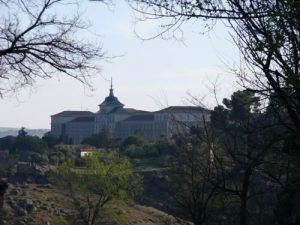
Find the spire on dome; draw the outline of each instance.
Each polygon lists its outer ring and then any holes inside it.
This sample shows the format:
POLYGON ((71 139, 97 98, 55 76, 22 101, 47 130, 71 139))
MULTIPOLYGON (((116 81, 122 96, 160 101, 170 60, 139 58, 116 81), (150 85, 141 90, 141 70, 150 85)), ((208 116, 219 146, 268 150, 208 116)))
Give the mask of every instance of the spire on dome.
POLYGON ((107 107, 111 108, 112 107, 114 108, 119 107, 123 107, 124 105, 120 102, 119 102, 118 98, 114 96, 113 91, 113 82, 111 77, 111 84, 110 88, 109 97, 108 95, 105 99, 99 106, 103 108, 103 107, 107 107))
POLYGON ((112 79, 111 77, 111 81, 110 94, 108 95, 113 96, 114 96, 113 91, 113 84, 112 79))

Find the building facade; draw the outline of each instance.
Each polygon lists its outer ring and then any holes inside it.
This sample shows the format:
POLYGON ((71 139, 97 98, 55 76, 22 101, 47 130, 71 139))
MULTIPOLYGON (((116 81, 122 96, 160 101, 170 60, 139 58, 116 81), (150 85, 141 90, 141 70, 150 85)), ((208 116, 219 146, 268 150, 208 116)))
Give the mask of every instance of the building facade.
POLYGON ((99 106, 99 111, 95 113, 87 111, 64 111, 51 116, 51 133, 56 136, 62 138, 66 143, 79 144, 86 138, 94 134, 100 133, 104 131, 108 133, 111 138, 119 138, 123 139, 134 134, 137 131, 141 132, 147 139, 154 140, 162 136, 170 136, 175 133, 184 132, 192 126, 203 126, 204 121, 210 121, 210 110, 201 107, 191 106, 172 106, 158 111, 152 112, 134 109, 132 108, 124 108, 124 105, 114 96, 112 84, 109 93, 109 94, 99 106))

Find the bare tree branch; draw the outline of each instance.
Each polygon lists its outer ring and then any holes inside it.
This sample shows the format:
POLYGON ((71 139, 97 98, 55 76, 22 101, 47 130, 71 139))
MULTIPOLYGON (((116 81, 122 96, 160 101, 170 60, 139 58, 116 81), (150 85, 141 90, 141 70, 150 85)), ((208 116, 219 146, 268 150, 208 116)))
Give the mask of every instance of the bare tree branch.
POLYGON ((246 71, 236 71, 240 76, 242 84, 249 89, 266 96, 276 96, 277 100, 284 106, 294 127, 295 132, 300 133, 300 74, 299 70, 300 64, 300 2, 297 0, 248 0, 244 1, 236 0, 214 0, 210 1, 194 0, 128 0, 131 7, 137 11, 139 21, 152 20, 161 19, 160 30, 152 36, 154 38, 159 36, 172 38, 176 31, 182 27, 184 23, 191 21, 199 21, 204 22, 206 28, 213 26, 215 21, 219 20, 226 21, 234 32, 233 37, 243 56, 246 71))
POLYGON ((90 86, 89 81, 91 74, 99 71, 99 68, 95 65, 95 61, 103 58, 104 54, 100 45, 91 43, 78 38, 77 33, 90 27, 82 21, 79 15, 73 15, 70 19, 54 12, 65 4, 70 3, 75 4, 77 1, 57 0, 45 0, 36 2, 29 0, 14 0, 10 1, 0 1, 0 6, 7 11, 0 16, 0 96, 28 85, 33 85, 37 78, 47 79, 59 74, 64 74, 78 80, 84 84, 90 86))

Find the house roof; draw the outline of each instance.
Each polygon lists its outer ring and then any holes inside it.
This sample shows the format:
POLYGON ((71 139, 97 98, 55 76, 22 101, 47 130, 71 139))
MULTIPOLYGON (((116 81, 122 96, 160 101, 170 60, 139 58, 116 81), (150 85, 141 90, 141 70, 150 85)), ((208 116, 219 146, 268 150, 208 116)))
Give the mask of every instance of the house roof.
POLYGON ((179 113, 190 113, 203 112, 207 112, 211 111, 207 109, 199 106, 171 106, 169 107, 168 107, 164 109, 157 111, 158 112, 162 112, 179 113))
POLYGON ((84 149, 80 149, 77 151, 82 152, 94 152, 98 151, 94 148, 82 148, 84 149))
POLYGON ((74 119, 69 122, 69 123, 74 122, 94 122, 95 120, 95 116, 86 116, 84 117, 79 117, 74 119))
POLYGON ((76 116, 74 117, 79 116, 90 116, 94 115, 94 113, 89 111, 63 111, 61 112, 53 115, 50 117, 59 116, 63 117, 76 116))
POLYGON ((103 107, 104 106, 124 106, 118 99, 118 98, 112 95, 109 95, 109 96, 105 98, 105 100, 99 105, 103 107))
POLYGON ((149 111, 139 110, 132 108, 124 108, 128 113, 137 114, 152 113, 149 111))
POLYGON ((89 152, 98 150, 96 148, 96 147, 89 145, 83 145, 78 149, 76 150, 79 151, 84 152, 82 151, 88 152, 89 150, 89 152))

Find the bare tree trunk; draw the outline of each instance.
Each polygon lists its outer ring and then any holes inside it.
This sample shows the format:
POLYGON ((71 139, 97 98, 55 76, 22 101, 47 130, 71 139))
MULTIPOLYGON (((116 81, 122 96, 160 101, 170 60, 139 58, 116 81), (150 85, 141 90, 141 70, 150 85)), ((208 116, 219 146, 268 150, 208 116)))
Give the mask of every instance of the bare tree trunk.
POLYGON ((8 187, 8 183, 4 181, 0 181, 0 225, 4 224, 3 223, 2 219, 3 220, 4 219, 3 216, 2 209, 3 211, 4 199, 4 195, 8 187))
POLYGON ((240 225, 246 225, 247 223, 247 205, 248 195, 249 183, 252 172, 252 168, 250 167, 248 167, 245 172, 242 189, 240 197, 241 202, 240 209, 240 225))

